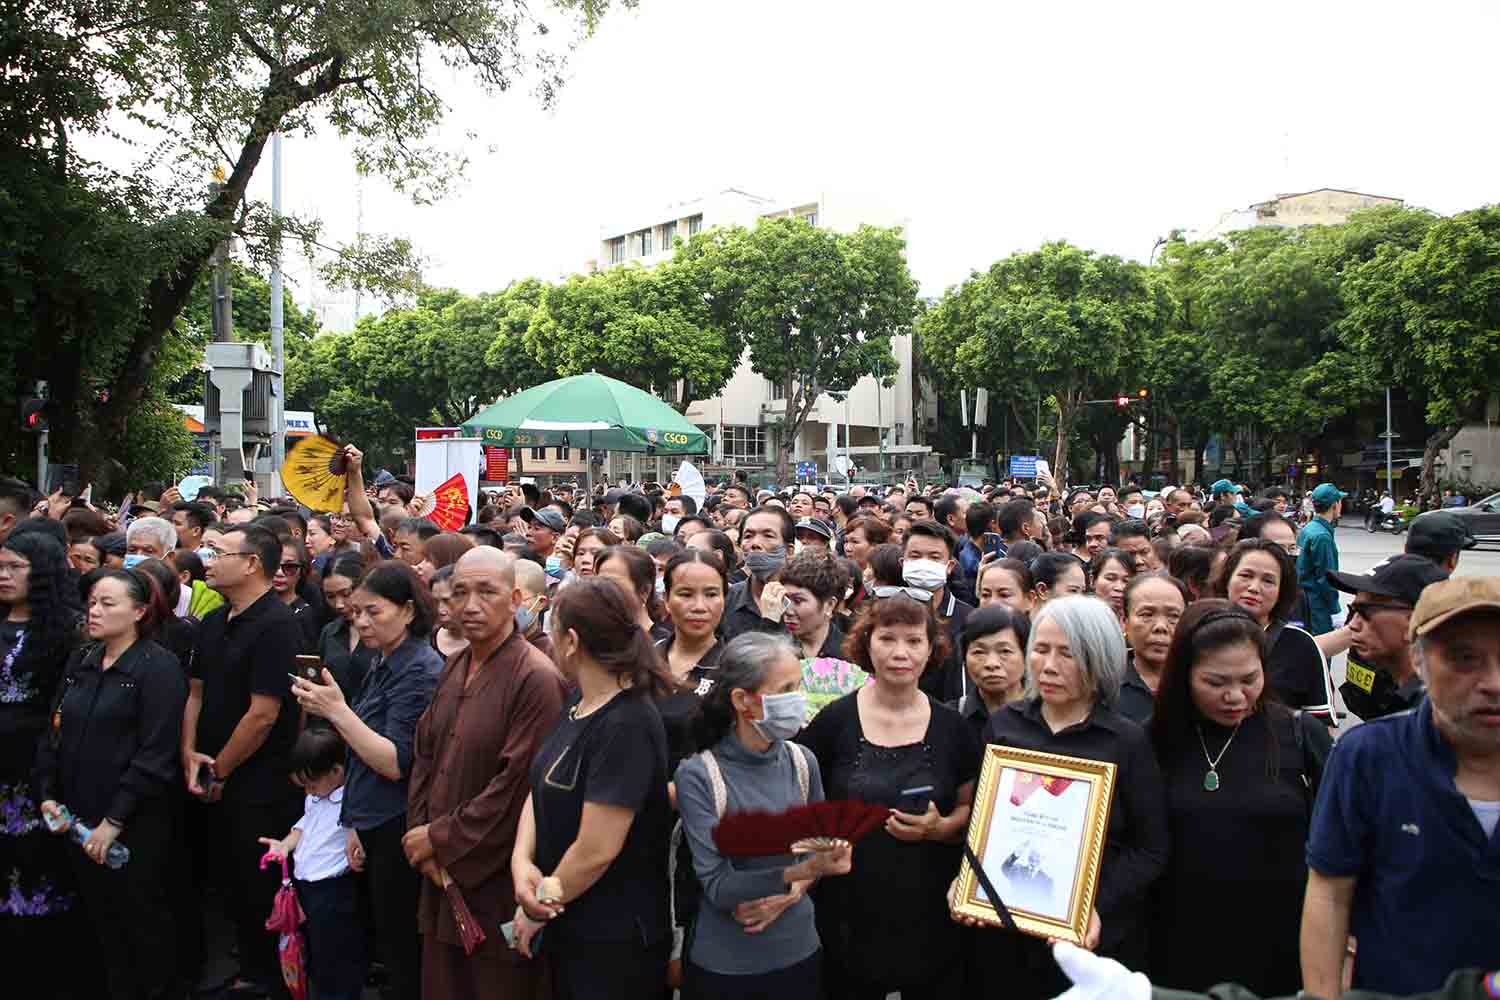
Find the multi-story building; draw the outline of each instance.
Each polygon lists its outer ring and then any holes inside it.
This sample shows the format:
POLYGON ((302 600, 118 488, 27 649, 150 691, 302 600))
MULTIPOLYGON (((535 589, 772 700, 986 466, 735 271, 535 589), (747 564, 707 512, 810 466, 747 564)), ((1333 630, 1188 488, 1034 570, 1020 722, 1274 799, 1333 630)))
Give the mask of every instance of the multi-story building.
POLYGON ((1304 192, 1278 195, 1272 199, 1223 213, 1215 222, 1201 230, 1189 232, 1192 239, 1215 239, 1237 230, 1264 227, 1289 228, 1312 225, 1336 225, 1346 222, 1352 213, 1359 210, 1383 206, 1401 206, 1403 199, 1332 188, 1321 188, 1304 192))
MULTIPOLYGON (((815 462, 820 476, 827 476, 846 451, 857 470, 853 478, 878 475, 884 453, 884 469, 891 472, 924 467, 931 449, 919 443, 914 423, 912 337, 900 335, 891 344, 897 367, 893 387, 881 386, 875 376, 861 379, 842 402, 820 394, 793 444, 793 462, 815 462)), ((732 188, 603 227, 596 260, 590 261, 590 267, 610 267, 636 262, 650 266, 672 257, 675 239, 686 239, 713 225, 753 226, 759 219, 792 217, 845 232, 862 224, 905 225, 907 221, 852 197, 819 195, 784 202, 732 188)), ((785 389, 754 372, 747 354, 720 395, 691 403, 686 416, 708 433, 714 445, 709 469, 768 473, 775 469, 781 421, 786 409, 785 389)), ((614 470, 628 467, 629 459, 615 456, 614 470)))

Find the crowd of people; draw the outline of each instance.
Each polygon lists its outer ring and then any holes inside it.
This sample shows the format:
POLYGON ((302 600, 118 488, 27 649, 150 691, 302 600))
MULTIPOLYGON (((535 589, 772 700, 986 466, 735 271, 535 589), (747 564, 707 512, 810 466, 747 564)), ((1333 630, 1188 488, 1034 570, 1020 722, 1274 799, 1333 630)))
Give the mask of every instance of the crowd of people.
POLYGON ((1500 966, 1500 577, 1453 576, 1471 539, 1459 517, 1436 511, 1413 522, 1402 554, 1361 575, 1339 571, 1337 533, 1344 493, 1323 483, 1297 512, 1282 491, 1249 496, 1229 481, 1146 493, 1132 485, 1058 492, 1052 482, 762 490, 732 479, 697 500, 668 483, 586 491, 521 483, 491 493, 460 532, 424 520, 410 484, 385 474, 366 484, 361 452, 346 445, 346 502, 330 513, 207 486, 193 499, 148 483, 116 511, 0 480, 0 872, 0 930, 9 952, 50 973, 48 996, 175 997, 206 988, 247 996, 285 994, 275 935, 265 929, 287 859, 302 910, 312 997, 357 997, 374 982, 389 998, 822 998, 1053 997, 1069 985, 1043 940, 956 912, 953 896, 986 744, 1106 761, 1118 769, 1084 946, 1165 987, 1198 991, 1229 980, 1265 996, 1363 989, 1405 995, 1438 989, 1453 971, 1500 966), (722 855, 713 832, 727 813, 781 811, 824 800, 858 800, 889 810, 882 825, 851 847, 751 859, 722 855), (237 971, 226 983, 203 983, 213 911, 229 922, 237 971), (1347 651, 1350 667, 1336 697, 1328 658, 1347 651))

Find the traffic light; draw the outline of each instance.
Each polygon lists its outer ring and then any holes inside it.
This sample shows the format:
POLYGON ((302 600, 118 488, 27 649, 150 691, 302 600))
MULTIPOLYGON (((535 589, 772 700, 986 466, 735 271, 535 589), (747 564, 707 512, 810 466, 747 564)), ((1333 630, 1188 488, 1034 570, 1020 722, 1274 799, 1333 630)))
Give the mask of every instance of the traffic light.
POLYGON ((1124 395, 1120 395, 1115 398, 1115 404, 1117 408, 1124 409, 1130 405, 1131 401, 1131 397, 1124 395))
POLYGON ((49 427, 46 410, 47 406, 47 400, 37 397, 28 397, 21 400, 20 411, 21 429, 26 432, 37 433, 48 431, 49 427))
POLYGON ((1138 399, 1144 400, 1148 398, 1149 392, 1147 388, 1143 387, 1138 389, 1137 393, 1138 399))

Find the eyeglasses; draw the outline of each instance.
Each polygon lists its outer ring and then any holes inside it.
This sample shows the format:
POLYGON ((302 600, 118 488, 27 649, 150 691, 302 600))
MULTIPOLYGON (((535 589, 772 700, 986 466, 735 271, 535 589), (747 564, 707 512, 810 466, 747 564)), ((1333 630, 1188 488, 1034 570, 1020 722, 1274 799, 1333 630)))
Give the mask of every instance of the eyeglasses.
POLYGON ((24 575, 30 569, 30 564, 21 562, 0 562, 0 576, 24 575))
POLYGON ((1357 615, 1370 621, 1372 612, 1386 610, 1411 612, 1413 608, 1408 605, 1392 603, 1354 601, 1349 605, 1348 616, 1351 618, 1357 615))
POLYGON ((304 566, 303 562, 294 561, 282 562, 279 564, 281 572, 289 574, 299 572, 304 566))
POLYGON ((258 553, 242 551, 218 551, 216 558, 221 559, 235 557, 254 557, 258 553))

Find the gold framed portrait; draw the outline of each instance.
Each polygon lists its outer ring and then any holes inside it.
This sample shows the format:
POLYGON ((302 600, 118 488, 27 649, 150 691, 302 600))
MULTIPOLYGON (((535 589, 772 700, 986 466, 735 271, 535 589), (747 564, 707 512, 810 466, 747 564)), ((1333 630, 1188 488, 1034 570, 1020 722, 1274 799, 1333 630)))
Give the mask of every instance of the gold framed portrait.
POLYGON ((968 857, 976 858, 1020 931, 1083 945, 1094 903, 1117 768, 1111 763, 996 745, 986 747, 967 835, 969 851, 960 869, 954 908, 957 913, 992 924, 1004 923, 968 857))

